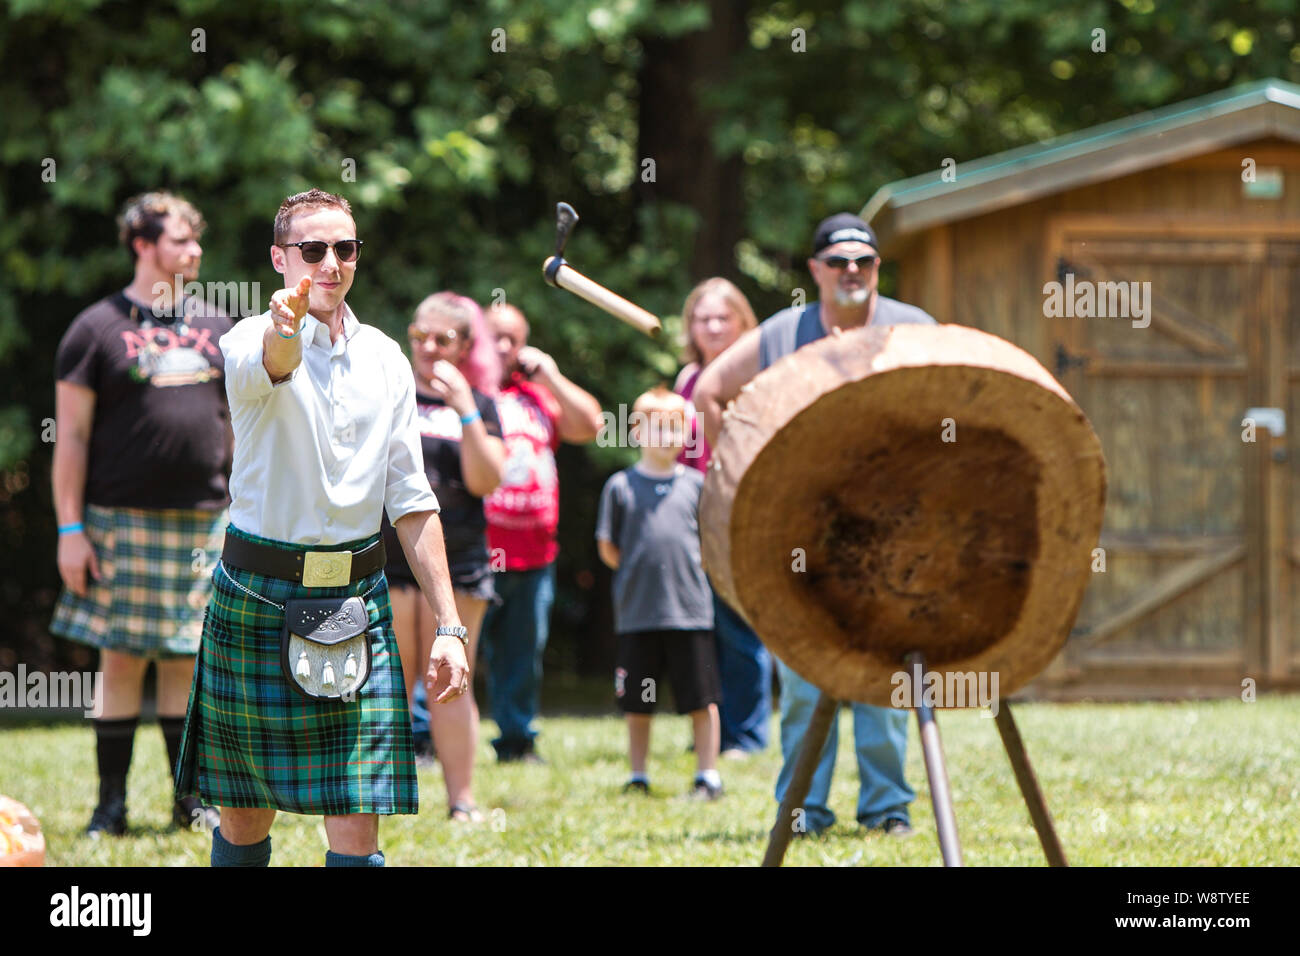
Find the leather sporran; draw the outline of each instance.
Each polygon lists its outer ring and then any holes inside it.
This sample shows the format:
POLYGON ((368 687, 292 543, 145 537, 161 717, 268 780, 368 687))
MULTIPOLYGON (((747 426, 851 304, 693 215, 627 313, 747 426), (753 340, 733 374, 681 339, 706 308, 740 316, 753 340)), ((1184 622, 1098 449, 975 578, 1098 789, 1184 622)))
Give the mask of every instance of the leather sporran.
POLYGON ((292 598, 285 601, 285 624, 282 634, 281 667, 290 685, 305 696, 319 700, 351 700, 367 681, 371 671, 371 659, 367 608, 360 597, 292 598))

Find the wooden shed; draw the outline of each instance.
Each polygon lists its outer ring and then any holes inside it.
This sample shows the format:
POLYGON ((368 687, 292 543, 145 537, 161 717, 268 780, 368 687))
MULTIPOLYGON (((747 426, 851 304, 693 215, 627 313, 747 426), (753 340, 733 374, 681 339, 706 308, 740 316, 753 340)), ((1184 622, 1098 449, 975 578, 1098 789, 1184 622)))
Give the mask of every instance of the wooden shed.
POLYGON ((989 331, 1024 347, 1053 372, 1090 418, 1107 457, 1109 488, 1104 527, 1088 593, 1068 645, 1030 689, 1039 696, 1121 698, 1242 694, 1244 688, 1300 687, 1300 406, 1295 385, 1300 378, 1300 87, 1274 80, 1243 86, 1053 140, 886 185, 862 212, 879 233, 884 261, 898 263, 898 298, 923 307, 940 319, 989 331))

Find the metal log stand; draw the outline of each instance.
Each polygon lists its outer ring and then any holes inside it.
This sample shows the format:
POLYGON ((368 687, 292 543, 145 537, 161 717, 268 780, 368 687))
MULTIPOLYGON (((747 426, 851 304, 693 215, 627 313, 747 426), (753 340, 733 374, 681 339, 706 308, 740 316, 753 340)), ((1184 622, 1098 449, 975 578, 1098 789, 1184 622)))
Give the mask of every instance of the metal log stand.
MULTIPOLYGON (((841 703, 822 691, 804 737, 793 775, 770 836, 762 866, 779 866, 798 823, 797 811, 804 805, 821 752, 841 703)), ((920 703, 915 708, 942 858, 945 866, 963 866, 963 862, 944 757, 937 723, 932 709, 920 703)), ((1040 843, 1050 866, 1069 866, 1008 704, 1004 700, 996 713, 996 724, 1040 843)), ((918 694, 926 672, 923 658, 918 652, 907 655, 907 663, 914 670, 913 691, 918 694)))

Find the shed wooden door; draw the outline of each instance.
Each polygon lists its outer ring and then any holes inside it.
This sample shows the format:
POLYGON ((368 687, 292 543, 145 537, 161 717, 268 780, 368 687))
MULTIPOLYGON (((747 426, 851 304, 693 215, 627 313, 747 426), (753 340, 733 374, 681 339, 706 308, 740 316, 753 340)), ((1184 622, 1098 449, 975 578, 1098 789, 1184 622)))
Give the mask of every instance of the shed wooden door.
MULTIPOLYGON (((1128 696, 1134 692, 1223 693, 1238 689, 1246 676, 1268 684, 1294 675, 1300 602, 1290 600, 1300 573, 1300 495, 1293 489, 1300 464, 1300 402, 1292 401, 1290 383, 1300 380, 1300 243, 1201 232, 1212 237, 1066 232, 1058 239, 1057 281, 1076 290, 1075 306, 1083 306, 1088 283, 1139 283, 1123 316, 1092 316, 1054 316, 1056 374, 1091 419, 1107 456, 1109 488, 1106 517, 1091 586, 1056 676, 1128 696), (1266 426, 1278 427, 1268 413, 1256 413, 1253 443, 1245 412, 1271 407, 1285 410, 1288 428, 1276 438, 1266 426)), ((1105 294, 1107 307, 1124 303, 1105 294)))
POLYGON ((1282 530, 1274 535, 1273 544, 1276 585, 1283 597, 1275 601, 1265 631, 1265 661, 1269 682, 1293 687, 1300 683, 1300 238, 1270 241, 1268 248, 1268 283, 1265 290, 1265 308, 1285 341, 1270 351, 1270 386, 1274 400, 1287 410, 1286 436, 1271 442, 1269 475, 1273 486, 1270 492, 1276 511, 1284 516, 1274 524, 1282 530))

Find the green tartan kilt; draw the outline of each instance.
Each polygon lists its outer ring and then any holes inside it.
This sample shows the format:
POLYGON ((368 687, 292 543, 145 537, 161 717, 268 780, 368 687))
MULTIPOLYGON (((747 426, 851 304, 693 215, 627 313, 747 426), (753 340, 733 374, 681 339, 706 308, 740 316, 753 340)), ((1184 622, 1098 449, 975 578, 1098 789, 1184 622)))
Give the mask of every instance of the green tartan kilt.
MULTIPOLYGON (((417 782, 408 709, 386 578, 382 570, 345 587, 311 588, 218 563, 213 575, 213 596, 207 608, 176 776, 176 797, 196 795, 212 805, 241 808, 272 808, 302 814, 324 815, 417 813, 417 782), (368 681, 352 701, 320 701, 303 696, 290 686, 279 665, 283 612, 264 601, 282 605, 287 597, 362 596, 368 610, 372 669, 368 681), (237 587, 235 582, 265 598, 260 600, 237 587)), ((312 550, 246 534, 231 526, 226 533, 291 550, 312 550)), ((339 545, 338 549, 358 550, 376 538, 339 545)))

